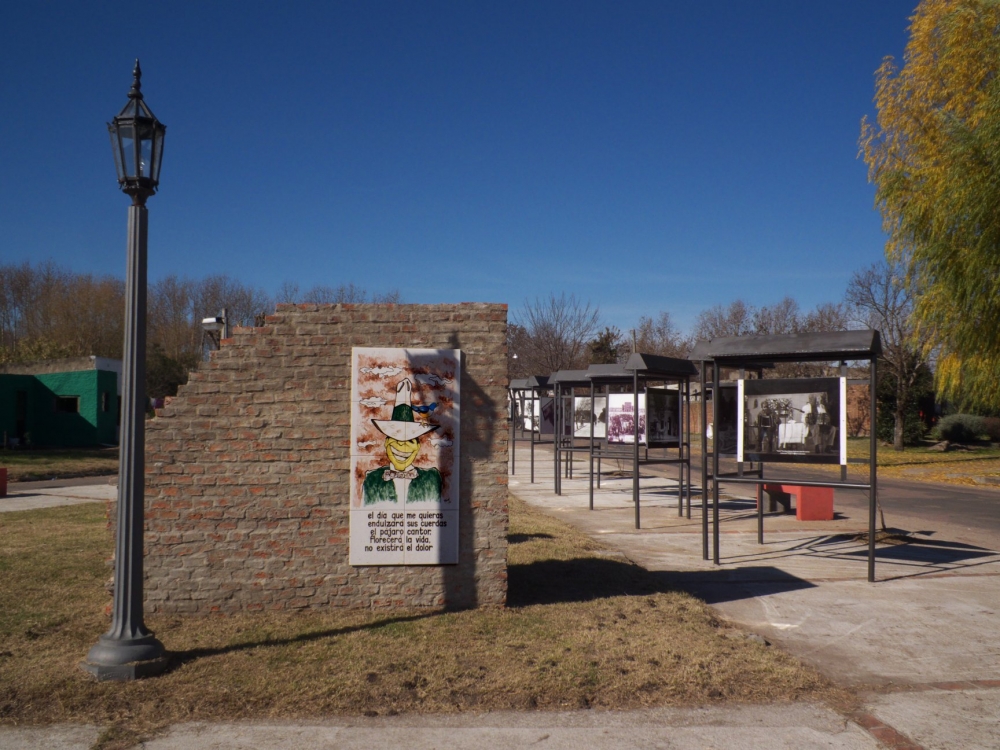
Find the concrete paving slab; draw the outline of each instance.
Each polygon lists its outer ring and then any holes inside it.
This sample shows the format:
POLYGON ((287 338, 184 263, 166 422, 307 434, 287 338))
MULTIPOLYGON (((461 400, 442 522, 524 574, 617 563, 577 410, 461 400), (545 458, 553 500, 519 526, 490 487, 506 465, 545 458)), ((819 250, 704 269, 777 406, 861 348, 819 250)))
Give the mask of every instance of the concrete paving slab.
POLYGON ((96 502, 104 502, 117 498, 117 487, 105 481, 102 485, 90 483, 70 486, 37 486, 41 483, 33 483, 31 487, 21 487, 17 484, 8 485, 8 495, 0 499, 0 513, 96 502))
POLYGON ((928 750, 996 750, 1000 745, 1000 703, 995 690, 960 690, 954 691, 929 690, 918 692, 891 693, 875 697, 869 704, 873 714, 886 723, 896 727, 905 726, 907 735, 928 750))
POLYGON ((164 736, 145 743, 146 750, 266 750, 301 747, 367 750, 371 747, 468 750, 542 747, 557 750, 642 748, 744 750, 798 750, 805 747, 844 750, 873 750, 879 744, 861 728, 824 707, 807 704, 697 709, 662 709, 622 712, 583 711, 554 713, 532 712, 501 712, 481 715, 409 716, 323 722, 202 724, 176 725, 164 736))
POLYGON ((100 731, 99 727, 78 725, 53 725, 41 727, 0 727, 0 747, 4 750, 38 750, 42 747, 46 750, 89 750, 98 738, 100 731))

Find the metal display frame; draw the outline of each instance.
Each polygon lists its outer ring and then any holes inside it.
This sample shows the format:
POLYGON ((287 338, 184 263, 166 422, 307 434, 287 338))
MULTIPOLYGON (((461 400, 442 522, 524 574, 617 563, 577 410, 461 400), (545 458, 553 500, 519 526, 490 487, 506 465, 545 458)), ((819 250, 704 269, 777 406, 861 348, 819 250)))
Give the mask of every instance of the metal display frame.
POLYGON ((516 475, 516 442, 530 442, 530 482, 535 483, 535 446, 541 442, 541 398, 551 390, 548 376, 535 375, 522 379, 512 379, 508 387, 509 407, 509 430, 511 474, 516 475), (524 426, 525 404, 529 404, 532 421, 532 428, 526 438, 524 426), (534 403, 539 403, 539 424, 535 430, 534 403))
POLYGON ((699 342, 691 353, 691 359, 700 362, 700 383, 702 394, 702 464, 703 558, 708 559, 708 514, 706 486, 710 480, 712 485, 712 547, 714 564, 720 565, 719 482, 756 485, 757 490, 757 515, 758 543, 763 544, 764 519, 762 489, 765 484, 792 484, 805 487, 823 487, 869 491, 868 582, 875 581, 875 537, 877 490, 877 444, 875 426, 877 383, 877 360, 882 351, 879 331, 871 330, 720 338, 699 342), (869 482, 847 482, 847 463, 841 463, 840 482, 826 482, 777 477, 764 478, 764 464, 759 463, 754 476, 747 476, 742 463, 738 463, 736 474, 722 474, 719 468, 720 453, 714 449, 714 441, 718 441, 718 409, 714 408, 716 385, 721 386, 720 372, 723 368, 739 370, 741 379, 748 370, 754 370, 760 378, 764 370, 780 362, 799 363, 839 362, 840 377, 848 379, 847 361, 867 361, 870 365, 868 380, 847 380, 848 384, 868 384, 870 392, 869 482), (713 451, 707 451, 707 393, 706 370, 712 368, 713 421, 713 451))
MULTIPOLYGON (((567 371, 563 377, 552 376, 558 392, 564 387, 577 388, 587 383, 593 412, 598 388, 603 388, 609 404, 612 386, 630 386, 633 400, 633 414, 638 415, 638 399, 641 385, 644 393, 648 393, 650 383, 661 382, 667 385, 676 384, 678 395, 678 425, 677 457, 650 457, 648 441, 643 447, 640 460, 639 418, 633 419, 633 442, 628 451, 617 445, 612 449, 607 436, 598 442, 593 435, 593 420, 587 448, 577 447, 573 438, 573 446, 557 449, 556 495, 561 493, 560 456, 565 452, 572 461, 573 452, 588 451, 589 508, 593 511, 595 480, 600 489, 601 460, 606 457, 632 459, 632 488, 635 517, 635 528, 641 528, 639 473, 641 465, 678 465, 678 515, 684 517, 685 500, 689 518, 691 511, 691 471, 689 418, 690 408, 690 379, 698 373, 693 363, 687 360, 634 352, 624 365, 592 365, 583 374, 585 380, 580 379, 581 371, 567 371)), ((670 452, 670 445, 659 446, 670 452)), ((562 404, 557 396, 556 405, 562 404)))
MULTIPOLYGON (((569 435, 565 435, 566 427, 574 422, 575 408, 572 400, 575 396, 575 388, 589 387, 586 370, 561 370, 550 375, 549 382, 553 387, 554 407, 554 457, 554 493, 561 496, 561 481, 565 472, 566 478, 573 478, 573 453, 591 450, 595 439, 593 421, 591 421, 587 447, 576 446, 577 438, 573 429, 569 435), (565 408, 566 398, 570 398, 570 410, 565 408)), ((594 408, 594 401, 592 397, 591 402, 591 413, 594 408)))

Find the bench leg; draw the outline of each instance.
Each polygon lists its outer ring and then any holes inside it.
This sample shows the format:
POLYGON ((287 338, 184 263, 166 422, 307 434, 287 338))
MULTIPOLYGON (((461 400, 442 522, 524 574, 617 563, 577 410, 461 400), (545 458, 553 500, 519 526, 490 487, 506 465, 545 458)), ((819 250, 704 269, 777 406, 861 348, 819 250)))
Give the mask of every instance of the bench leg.
POLYGON ((777 511, 777 505, 780 504, 786 514, 791 512, 791 497, 790 493, 777 490, 764 489, 764 493, 767 495, 768 503, 767 511, 772 513, 777 511))

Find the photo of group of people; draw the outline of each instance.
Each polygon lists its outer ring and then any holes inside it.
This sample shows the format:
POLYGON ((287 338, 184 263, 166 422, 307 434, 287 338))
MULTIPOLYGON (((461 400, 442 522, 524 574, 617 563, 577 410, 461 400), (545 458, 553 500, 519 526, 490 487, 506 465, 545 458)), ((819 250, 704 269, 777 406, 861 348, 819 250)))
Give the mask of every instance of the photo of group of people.
POLYGON ((840 442, 842 406, 840 382, 839 378, 811 378, 807 379, 765 380, 743 380, 742 424, 743 428, 743 457, 738 460, 755 461, 792 461, 822 463, 842 463, 840 442))
POLYGON ((633 394, 609 394, 608 399, 608 419, 607 440, 609 444, 633 444, 635 440, 635 421, 638 417, 639 444, 646 444, 646 427, 645 394, 638 394, 638 413, 636 417, 633 394))
POLYGON ((679 443, 679 391, 660 388, 651 388, 647 391, 648 413, 648 430, 647 439, 651 445, 665 445, 679 443))

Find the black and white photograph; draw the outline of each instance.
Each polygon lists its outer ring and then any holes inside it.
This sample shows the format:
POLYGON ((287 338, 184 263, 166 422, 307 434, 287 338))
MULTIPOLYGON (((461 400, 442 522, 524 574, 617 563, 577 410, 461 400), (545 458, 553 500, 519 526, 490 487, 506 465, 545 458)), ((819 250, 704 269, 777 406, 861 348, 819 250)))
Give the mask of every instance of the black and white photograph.
POLYGON ((660 388, 650 388, 646 393, 648 406, 647 435, 650 445, 676 445, 679 440, 679 393, 675 390, 660 388))
MULTIPOLYGON (((634 412, 633 394, 610 394, 608 398, 608 434, 607 439, 609 444, 633 444, 635 440, 635 422, 636 416, 634 412)), ((644 445, 647 441, 646 431, 645 396, 641 393, 638 397, 638 421, 639 443, 644 445)))
POLYGON ((718 430, 718 435, 715 442, 720 455, 733 456, 737 451, 737 426, 739 422, 739 410, 736 385, 720 385, 717 390, 718 394, 717 406, 718 410, 717 418, 718 430))
POLYGON ((808 378, 804 379, 743 380, 742 422, 743 426, 743 460, 768 462, 841 463, 840 433, 842 408, 840 378, 808 378))
POLYGON ((536 417, 540 435, 551 435, 555 434, 554 423, 555 399, 552 397, 543 397, 536 401, 536 417))
POLYGON ((591 409, 591 401, 590 396, 574 398, 573 418, 574 432, 575 437, 586 438, 591 437, 591 424, 593 424, 593 437, 602 439, 606 436, 607 412, 607 400, 605 396, 595 396, 594 400, 593 411, 591 409))

